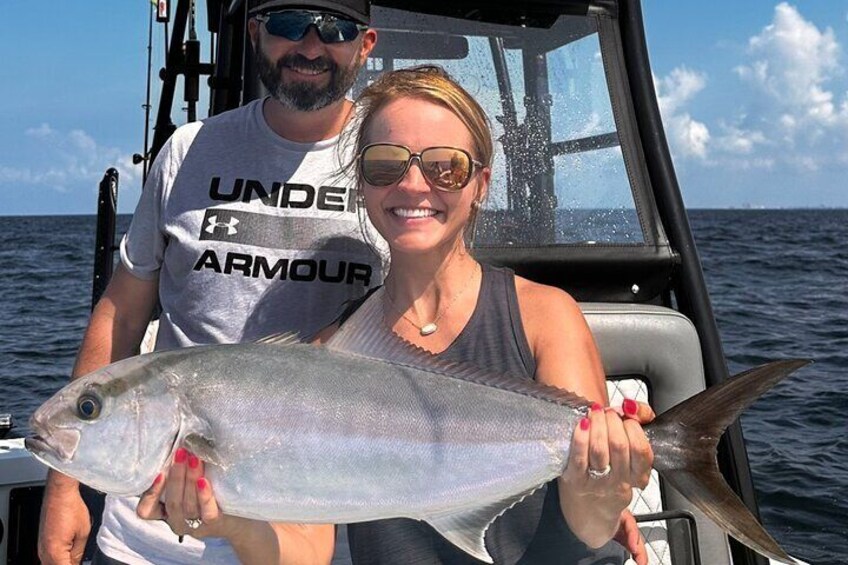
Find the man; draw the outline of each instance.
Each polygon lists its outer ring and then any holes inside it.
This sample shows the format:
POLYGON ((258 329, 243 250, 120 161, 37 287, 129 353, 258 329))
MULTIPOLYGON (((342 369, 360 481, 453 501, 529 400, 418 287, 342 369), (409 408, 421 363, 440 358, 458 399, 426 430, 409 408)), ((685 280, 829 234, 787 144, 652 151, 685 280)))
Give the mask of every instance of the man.
MULTIPOLYGON (((248 341, 286 330, 308 335, 330 322, 343 301, 360 295, 380 280, 380 261, 360 239, 355 197, 346 179, 339 179, 338 137, 349 118, 352 103, 344 98, 375 43, 377 34, 369 28, 369 0, 275 0, 260 2, 250 11, 249 31, 260 76, 271 96, 224 114, 179 128, 157 156, 129 229, 120 246, 121 263, 89 322, 73 372, 74 378, 136 353, 158 299, 162 307, 156 349, 169 349, 200 344, 248 341)), ((141 521, 136 515, 137 498, 108 497, 98 540, 99 552, 94 563, 153 563, 236 562, 232 547, 222 540, 200 541, 187 536, 181 541, 164 522, 141 521)), ((89 516, 75 480, 51 471, 47 483, 41 517, 39 556, 44 564, 79 563, 90 528, 89 516)))

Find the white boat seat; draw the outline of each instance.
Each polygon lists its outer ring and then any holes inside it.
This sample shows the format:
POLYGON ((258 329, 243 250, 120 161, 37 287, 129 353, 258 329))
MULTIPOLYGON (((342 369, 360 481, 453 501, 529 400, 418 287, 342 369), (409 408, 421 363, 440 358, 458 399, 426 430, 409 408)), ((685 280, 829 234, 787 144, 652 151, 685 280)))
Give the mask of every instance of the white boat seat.
MULTIPOLYGON (((608 393, 611 405, 620 405, 625 397, 649 403, 658 414, 704 389, 705 381, 701 352, 697 332, 691 321, 679 312, 664 307, 629 304, 583 303, 581 307, 599 348, 608 380, 608 393)), ((635 489, 630 509, 636 516, 674 509, 687 510, 696 517, 702 562, 719 565, 731 563, 726 536, 705 516, 668 485, 661 487, 656 471, 652 471, 651 483, 642 491, 635 489)), ((669 546, 668 527, 674 532, 687 530, 681 520, 639 523, 646 542, 651 564, 688 563, 688 540, 669 546)))

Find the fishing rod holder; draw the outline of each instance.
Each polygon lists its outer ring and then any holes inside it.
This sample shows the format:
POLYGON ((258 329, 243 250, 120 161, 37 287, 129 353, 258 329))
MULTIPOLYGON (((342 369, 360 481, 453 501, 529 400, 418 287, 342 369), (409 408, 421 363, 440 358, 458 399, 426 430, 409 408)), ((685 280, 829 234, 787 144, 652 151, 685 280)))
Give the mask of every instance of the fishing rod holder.
POLYGON ((94 267, 92 287, 92 300, 91 304, 92 310, 105 290, 112 275, 114 262, 113 254, 116 249, 114 242, 115 238, 117 217, 117 204, 119 181, 119 172, 114 168, 109 167, 99 185, 95 249, 94 254, 94 267))

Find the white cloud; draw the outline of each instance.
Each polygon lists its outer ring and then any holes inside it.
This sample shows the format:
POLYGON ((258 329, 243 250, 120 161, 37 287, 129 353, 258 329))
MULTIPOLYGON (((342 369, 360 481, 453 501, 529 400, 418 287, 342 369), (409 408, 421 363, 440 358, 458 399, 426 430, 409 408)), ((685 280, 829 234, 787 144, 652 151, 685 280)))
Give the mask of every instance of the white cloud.
POLYGON ((658 88, 658 101, 663 112, 676 112, 706 86, 706 76, 702 73, 690 70, 685 67, 678 67, 671 71, 668 76, 655 82, 658 88))
POLYGON ((797 151, 810 151, 809 155, 799 158, 796 154, 789 160, 804 170, 812 170, 818 167, 818 163, 831 159, 834 152, 821 150, 848 143, 848 93, 837 94, 830 85, 846 74, 841 62, 842 50, 831 27, 823 30, 804 18, 794 6, 783 2, 776 6, 773 21, 758 34, 749 39, 747 53, 750 60, 734 69, 736 74, 757 93, 760 108, 758 122, 748 126, 764 130, 769 138, 780 141, 797 151))
POLYGON ((682 111, 686 104, 699 92, 706 87, 706 75, 683 67, 678 67, 673 70, 665 77, 661 79, 654 78, 655 88, 657 92, 658 102, 672 150, 676 154, 703 159, 707 157, 708 146, 711 136, 709 129, 704 123, 696 120, 687 112, 682 111))
POLYGON ((0 185, 8 184, 14 187, 36 186, 51 189, 60 192, 67 192, 78 186, 90 187, 94 192, 107 168, 113 166, 119 170, 122 186, 126 183, 136 184, 140 182, 140 168, 132 164, 131 156, 116 148, 101 145, 83 130, 75 130, 65 133, 55 129, 48 124, 43 123, 38 126, 25 130, 22 143, 35 144, 41 162, 25 166, 0 163, 0 185))
POLYGON ((36 128, 31 128, 26 130, 25 133, 27 136, 35 138, 44 138, 52 136, 55 133, 49 125, 45 123, 43 123, 36 128))
POLYGON ((738 107, 725 113, 726 117, 708 125, 692 117, 688 108, 694 98, 708 86, 704 73, 680 66, 661 79, 654 80, 670 145, 675 156, 697 160, 703 164, 735 170, 776 170, 787 167, 800 172, 816 171, 831 165, 843 167, 848 159, 848 91, 836 87, 847 75, 841 61, 842 50, 831 28, 821 29, 806 19, 790 4, 783 2, 775 7, 772 22, 748 40, 744 61, 734 69, 744 91, 736 94, 731 103, 738 107))
POLYGON ((722 124, 723 135, 717 138, 715 146, 720 150, 739 155, 750 155, 761 146, 770 145, 765 135, 763 132, 755 130, 745 130, 732 125, 722 124))

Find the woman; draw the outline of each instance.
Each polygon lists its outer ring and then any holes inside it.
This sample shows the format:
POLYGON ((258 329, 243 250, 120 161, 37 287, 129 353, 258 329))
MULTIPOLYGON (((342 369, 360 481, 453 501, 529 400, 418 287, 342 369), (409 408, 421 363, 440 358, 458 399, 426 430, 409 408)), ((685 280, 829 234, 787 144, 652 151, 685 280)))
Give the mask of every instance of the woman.
MULTIPOLYGON (((623 407, 625 417, 607 408, 604 375, 594 341, 577 304, 566 292, 515 276, 509 271, 479 264, 469 253, 467 242, 490 183, 493 142, 484 112, 468 94, 443 71, 433 66, 387 73, 364 91, 359 100, 361 123, 355 139, 360 197, 373 225, 389 246, 391 268, 382 290, 364 298, 369 301, 380 301, 383 324, 397 335, 445 360, 462 361, 573 391, 596 403, 574 432, 566 473, 503 514, 487 532, 486 545, 497 563, 615 563, 625 560, 621 548, 609 543, 618 530, 630 538, 626 542, 631 551, 638 549, 638 534, 626 509, 633 487, 645 487, 650 473, 653 454, 638 421, 653 417, 648 408, 628 400, 623 407)), ((400 518, 348 526, 353 563, 477 563, 445 540, 426 524, 400 518)), ((206 482, 184 484, 180 474, 199 468, 200 462, 176 471, 168 482, 168 499, 185 500, 184 505, 173 504, 174 513, 183 513, 169 522, 179 527, 183 516, 204 516, 204 527, 213 528, 217 513, 203 513, 200 505, 215 505, 206 482)), ((279 535, 306 532, 301 540, 322 548, 328 534, 325 526, 280 534, 282 525, 250 528, 251 535, 272 531, 279 535)), ((320 333, 316 341, 326 341, 364 301, 351 305, 337 322, 320 333)), ((235 526, 220 529, 217 534, 231 536, 235 526)))

